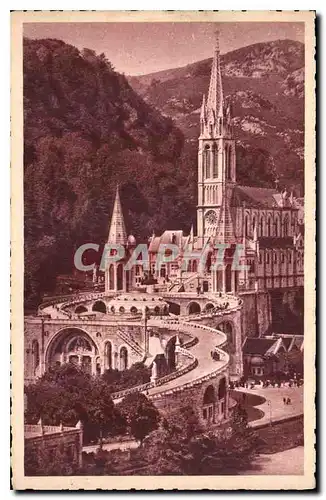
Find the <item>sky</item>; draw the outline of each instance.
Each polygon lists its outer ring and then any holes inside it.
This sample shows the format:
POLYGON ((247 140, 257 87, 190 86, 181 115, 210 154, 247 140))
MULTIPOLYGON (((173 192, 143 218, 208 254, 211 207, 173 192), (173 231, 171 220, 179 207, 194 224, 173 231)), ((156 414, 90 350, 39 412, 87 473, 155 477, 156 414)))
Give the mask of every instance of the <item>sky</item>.
POLYGON ((140 75, 171 68, 180 67, 212 56, 216 27, 220 32, 220 49, 222 54, 229 51, 258 42, 263 42, 281 39, 291 39, 297 41, 304 42, 304 23, 277 22, 269 23, 253 22, 225 23, 193 22, 154 22, 148 23, 138 22, 120 23, 116 22, 108 23, 78 23, 24 23, 24 36, 31 38, 53 38, 60 39, 75 46, 79 49, 88 48, 95 50, 98 54, 104 52, 117 71, 130 75, 140 75))

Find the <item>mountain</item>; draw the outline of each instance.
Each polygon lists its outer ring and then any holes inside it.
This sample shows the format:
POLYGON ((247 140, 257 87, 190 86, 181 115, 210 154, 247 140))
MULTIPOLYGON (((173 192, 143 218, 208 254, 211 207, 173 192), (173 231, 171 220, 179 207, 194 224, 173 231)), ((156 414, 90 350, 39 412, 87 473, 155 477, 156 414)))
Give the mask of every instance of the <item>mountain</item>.
POLYGON ((24 39, 24 210, 25 220, 25 292, 26 304, 35 305, 44 291, 53 289, 56 275, 72 271, 74 250, 82 244, 88 242, 103 244, 107 238, 116 185, 120 184, 120 192, 129 231, 141 239, 147 238, 154 230, 159 231, 166 227, 175 228, 181 227, 189 229, 195 208, 193 188, 196 182, 189 182, 189 173, 184 171, 183 150, 183 135, 168 117, 163 116, 148 104, 132 89, 124 76, 116 72, 103 54, 99 55, 87 48, 82 51, 59 40, 52 39, 36 40, 24 39))
MULTIPOLYGON (((221 59, 224 93, 233 102, 233 110, 235 133, 237 141, 237 170, 239 183, 255 185, 271 185, 277 175, 281 184, 295 190, 296 195, 302 195, 304 180, 304 94, 304 44, 289 40, 278 40, 271 42, 254 44, 222 55, 221 59)), ((161 111, 163 115, 173 118, 176 124, 184 133, 186 141, 185 147, 190 157, 196 157, 199 126, 199 116, 203 93, 207 93, 212 59, 207 59, 186 66, 135 77, 129 77, 129 82, 148 104, 161 111)))

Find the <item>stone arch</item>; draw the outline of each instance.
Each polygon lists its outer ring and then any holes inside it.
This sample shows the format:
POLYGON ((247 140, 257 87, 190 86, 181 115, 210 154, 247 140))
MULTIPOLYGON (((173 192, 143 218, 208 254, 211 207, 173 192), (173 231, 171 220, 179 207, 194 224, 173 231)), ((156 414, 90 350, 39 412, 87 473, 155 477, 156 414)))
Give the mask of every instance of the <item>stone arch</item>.
POLYGON ((180 305, 174 302, 168 302, 169 306, 169 312, 172 314, 176 315, 180 315, 180 305))
POLYGON ((165 348, 165 356, 167 361, 168 371, 171 372, 175 370, 176 366, 175 346, 176 340, 176 336, 172 336, 168 341, 165 348))
POLYGON ((199 314, 201 312, 201 308, 198 302, 194 301, 191 301, 187 306, 188 315, 189 314, 199 314))
POLYGON ((204 393, 202 403, 202 413, 203 419, 207 424, 214 423, 215 421, 215 408, 216 398, 215 389, 213 385, 212 384, 208 386, 207 386, 204 393))
POLYGON ((209 385, 205 390, 203 398, 203 403, 204 405, 207 404, 215 403, 215 390, 213 385, 209 385))
POLYGON ((119 356, 119 366, 121 371, 128 369, 128 350, 126 346, 122 346, 120 349, 119 356))
POLYGON ((86 371, 95 374, 96 370, 96 357, 99 356, 99 350, 97 345, 90 334, 81 328, 77 327, 65 327, 58 331, 53 337, 47 346, 45 354, 46 368, 52 365, 63 364, 71 362, 80 366, 86 371))
POLYGON ((117 290, 123 290, 123 264, 121 263, 119 263, 117 267, 117 290))
POLYGON ((75 314, 80 314, 84 313, 88 311, 86 307, 84 305, 80 305, 78 306, 77 306, 75 310, 75 314))
POLYGON ((227 398, 226 397, 227 386, 226 383, 226 378, 224 377, 220 380, 218 388, 218 398, 219 400, 227 398))
POLYGON ((226 334, 228 345, 227 351, 228 349, 229 353, 234 353, 236 348, 235 337, 235 329, 234 325, 231 321, 227 320, 226 320, 219 322, 216 328, 226 334))
POLYGON ((113 361, 112 357, 113 349, 111 341, 107 341, 105 344, 105 365, 106 369, 112 369, 113 365, 113 361))
POLYGON ((207 303, 205 306, 204 311, 205 309, 205 312, 211 311, 214 307, 215 306, 211 303, 207 303))
POLYGON ((33 373, 35 376, 40 365, 40 349, 38 340, 34 339, 32 343, 32 365, 33 373))
POLYGON ((104 313, 106 314, 107 312, 106 304, 102 301, 101 300, 97 300, 93 305, 92 307, 92 311, 104 313))
POLYGON ((112 263, 109 268, 109 288, 110 290, 114 290, 114 267, 112 263))

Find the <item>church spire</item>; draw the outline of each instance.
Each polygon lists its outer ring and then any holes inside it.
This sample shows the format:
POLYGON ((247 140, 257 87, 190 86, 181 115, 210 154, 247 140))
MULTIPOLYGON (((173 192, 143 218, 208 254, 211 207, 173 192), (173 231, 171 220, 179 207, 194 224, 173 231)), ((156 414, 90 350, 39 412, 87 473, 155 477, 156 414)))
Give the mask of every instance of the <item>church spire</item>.
POLYGON ((127 241, 127 236, 125 224, 122 209, 119 192, 119 187, 117 184, 114 206, 111 221, 108 239, 108 243, 112 243, 117 244, 126 245, 127 241))
POLYGON ((212 65, 210 82, 208 95, 207 102, 207 110, 214 111, 215 117, 219 117, 223 116, 223 92, 221 71, 220 62, 219 34, 218 29, 215 33, 216 39, 214 55, 212 65))

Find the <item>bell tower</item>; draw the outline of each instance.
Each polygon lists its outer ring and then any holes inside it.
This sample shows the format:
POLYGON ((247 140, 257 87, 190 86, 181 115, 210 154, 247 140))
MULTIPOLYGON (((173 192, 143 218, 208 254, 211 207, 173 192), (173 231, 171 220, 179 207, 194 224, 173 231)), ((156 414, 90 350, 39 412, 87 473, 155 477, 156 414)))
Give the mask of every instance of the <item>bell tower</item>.
POLYGON ((232 219, 230 209, 230 201, 233 188, 236 182, 235 142, 233 132, 230 102, 224 101, 220 61, 219 34, 217 30, 214 54, 211 71, 209 89, 207 99, 204 94, 200 116, 200 130, 198 156, 198 194, 197 217, 197 231, 199 242, 203 245, 208 237, 215 242, 231 242, 235 239, 232 219))

